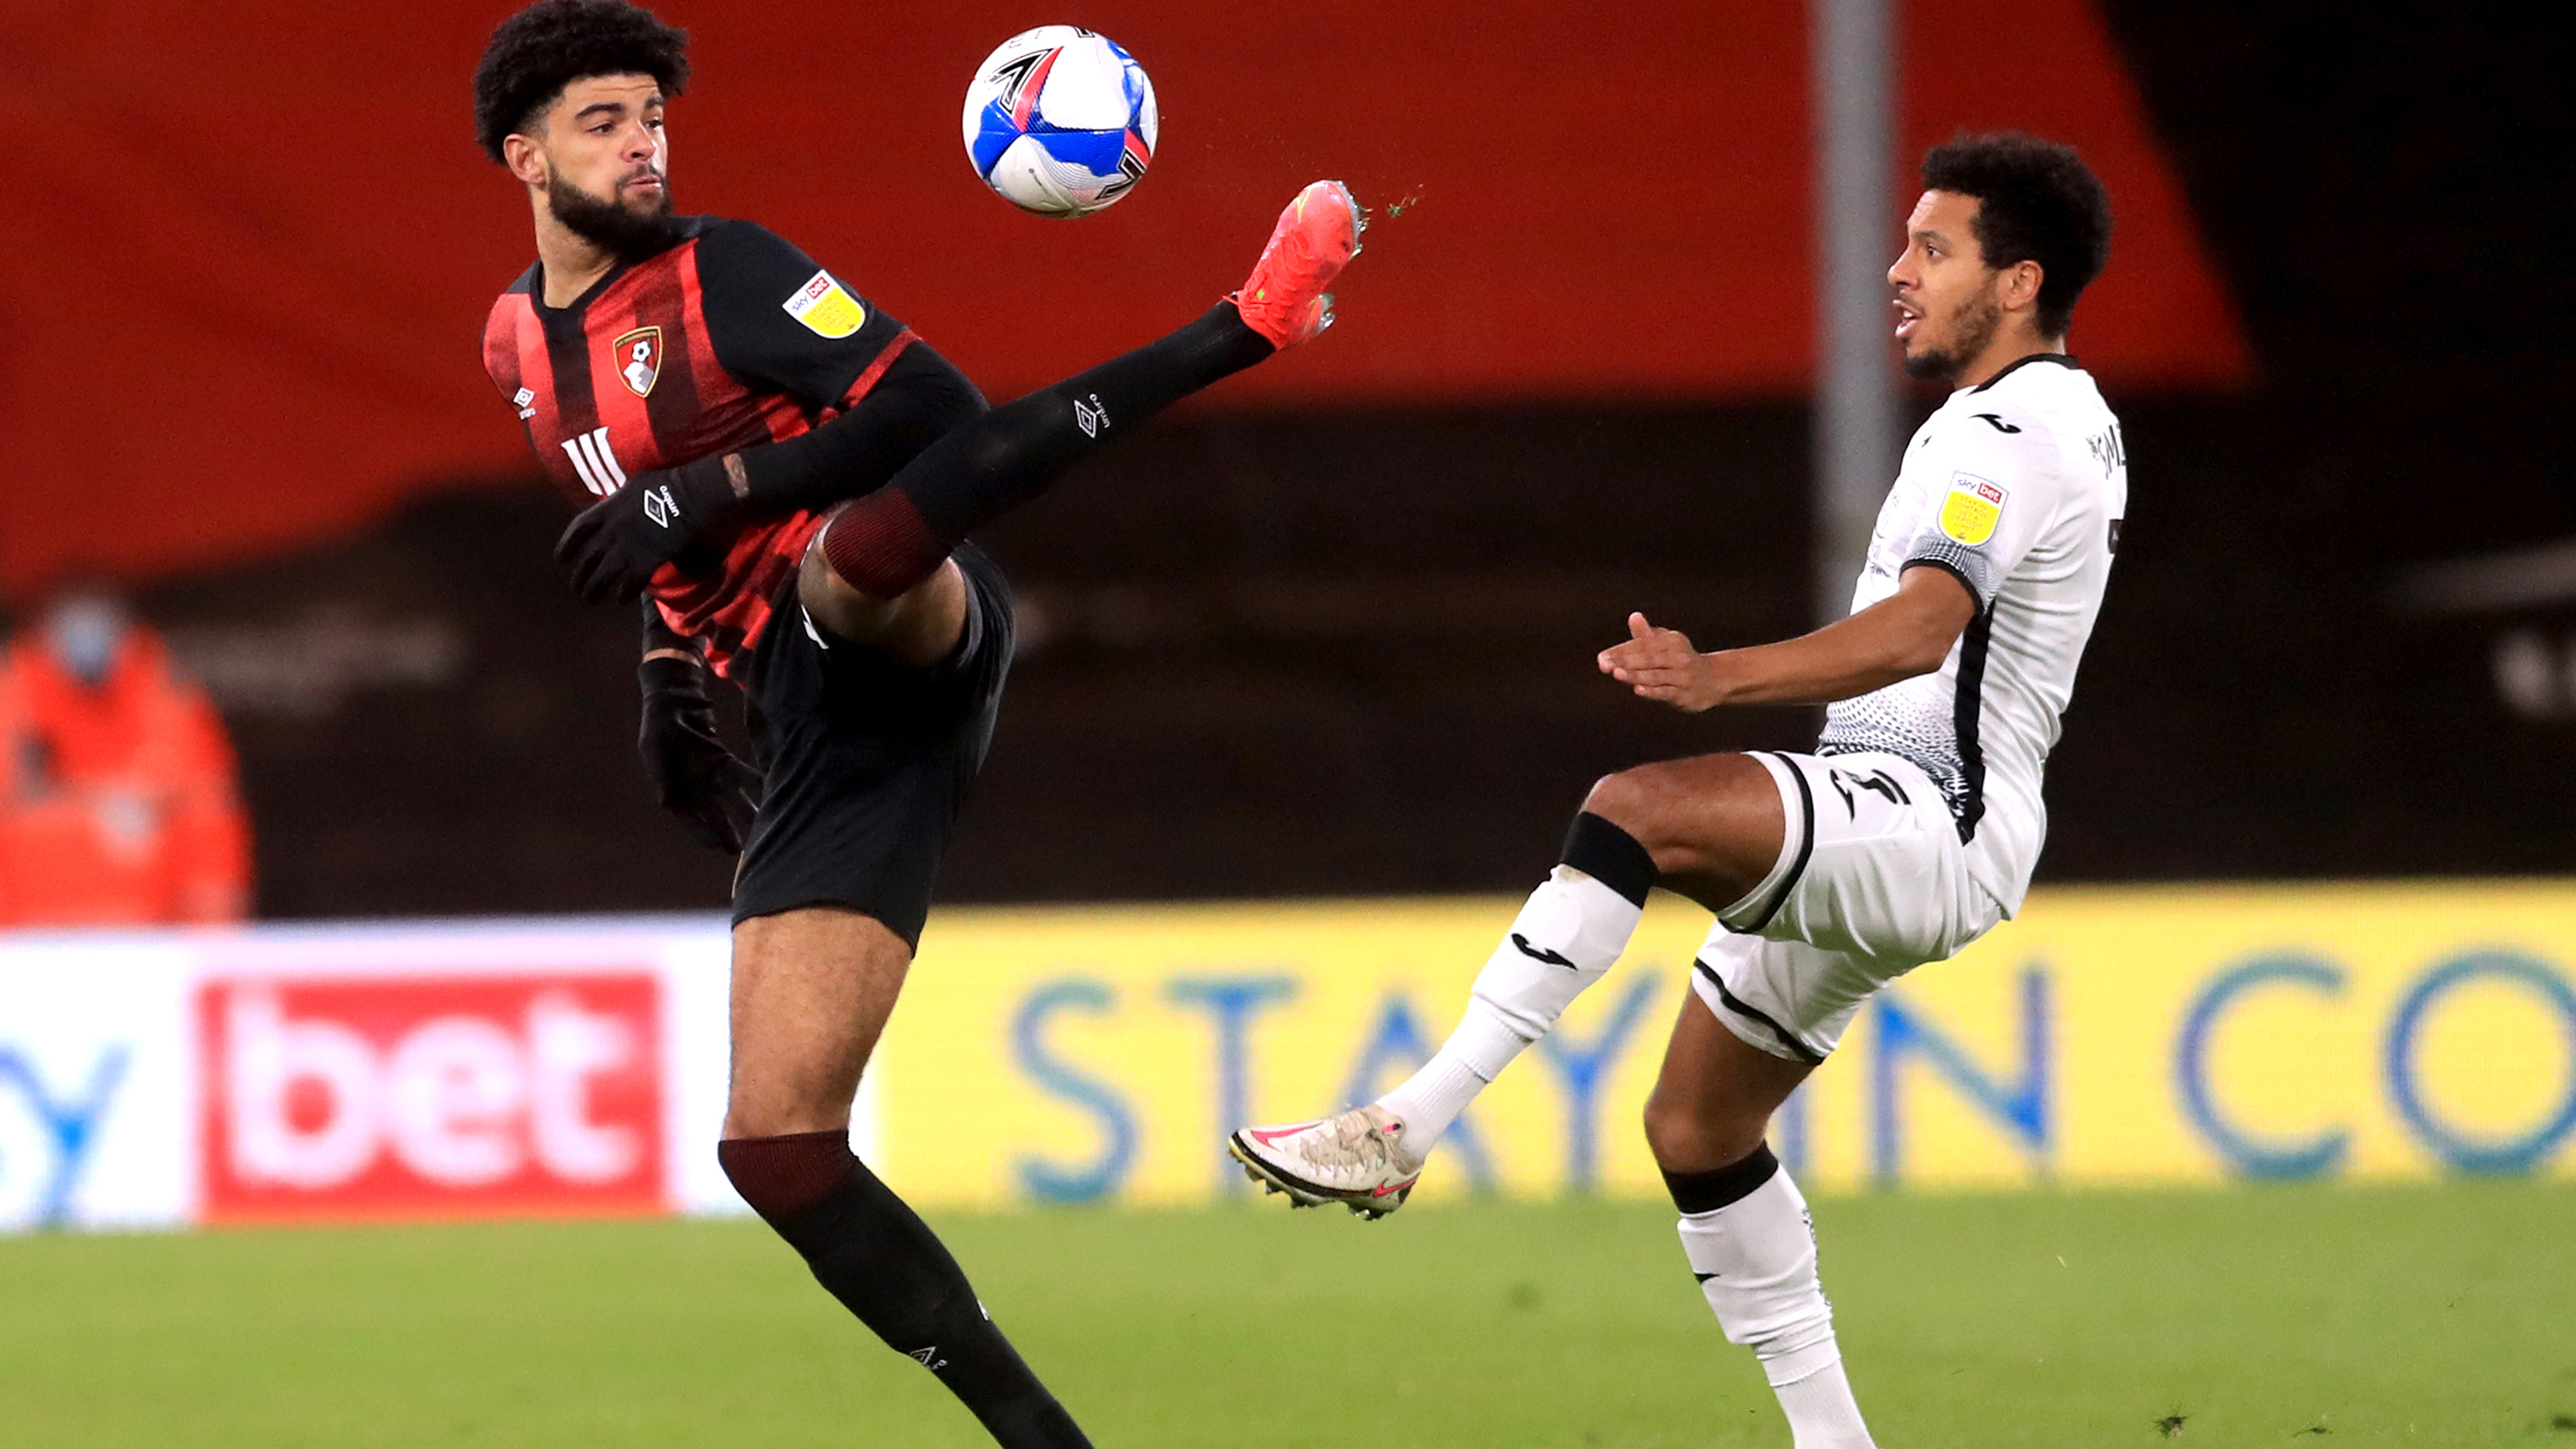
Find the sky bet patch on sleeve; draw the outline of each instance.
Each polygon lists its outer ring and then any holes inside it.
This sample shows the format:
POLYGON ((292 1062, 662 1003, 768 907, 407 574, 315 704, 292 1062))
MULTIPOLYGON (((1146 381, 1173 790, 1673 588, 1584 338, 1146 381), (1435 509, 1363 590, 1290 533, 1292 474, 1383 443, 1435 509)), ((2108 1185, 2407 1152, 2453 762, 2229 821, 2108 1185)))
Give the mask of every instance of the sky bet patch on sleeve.
POLYGON ((867 315, 864 307, 826 271, 819 271, 782 304, 785 311, 808 329, 827 340, 850 337, 864 325, 867 315))
POLYGON ((1942 532, 1954 541, 1971 546, 1982 545, 1994 536, 2007 496, 2007 491, 1994 483, 1964 472, 1953 473, 1950 491, 1939 514, 1942 532))

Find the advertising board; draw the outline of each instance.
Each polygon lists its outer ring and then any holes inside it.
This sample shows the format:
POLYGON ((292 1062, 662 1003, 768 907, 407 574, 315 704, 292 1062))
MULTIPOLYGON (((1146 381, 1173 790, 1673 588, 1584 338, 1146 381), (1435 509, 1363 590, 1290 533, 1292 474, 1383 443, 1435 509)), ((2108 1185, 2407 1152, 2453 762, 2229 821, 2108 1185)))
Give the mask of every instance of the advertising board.
POLYGON ((728 933, 721 918, 659 917, 0 936, 0 1229, 742 1211, 713 1160, 723 1110, 728 933))
POLYGON ((0 937, 0 1231, 40 1226, 147 1227, 180 1224, 192 1217, 194 1059, 183 1010, 193 957, 180 945, 127 938, 114 943, 65 937, 0 937))
POLYGON ((659 984, 649 971, 608 974, 293 980, 218 977, 196 992, 203 1217, 209 1222, 346 1216, 642 1214, 666 1209, 659 984))
MULTIPOLYGON (((1805 1181, 1820 1189, 2185 1184, 2284 1178, 2418 1179, 2453 1173, 2576 1172, 2576 887, 2538 884, 2058 889, 1953 960, 1919 969, 1873 1003, 1780 1117, 1774 1143, 1805 1181)), ((880 1162, 892 1181, 927 1200, 995 1206, 1026 1201, 1198 1202, 1248 1190, 1219 1153, 1226 1127, 1333 1111, 1393 1084, 1437 1046, 1516 902, 1442 901, 963 913, 935 922, 880 1064, 880 1162)), ((1658 894, 1625 960, 1481 1097, 1443 1148, 1420 1194, 1659 1191, 1637 1123, 1707 915, 1658 894)))
MULTIPOLYGON (((726 925, 718 918, 668 917, 0 938, 0 1228, 743 1211, 714 1162, 726 1083, 726 925)), ((2478 1174, 2576 1174, 2576 884, 2538 883, 2045 890, 2014 920, 1951 961, 1919 969, 1870 1005, 1777 1121, 1773 1143, 1813 1191, 2204 1185, 2279 1179, 2404 1180, 2478 1174)), ((1214 1203, 1251 1191, 1220 1151, 1228 1127, 1315 1115, 1376 1094, 1429 1056, 1517 903, 1492 898, 946 913, 934 923, 855 1111, 855 1144, 910 1199, 931 1208, 1214 1203)), ((1707 917, 1659 895, 1625 960, 1480 1098, 1440 1150, 1421 1197, 1659 1192, 1637 1121, 1707 917)))

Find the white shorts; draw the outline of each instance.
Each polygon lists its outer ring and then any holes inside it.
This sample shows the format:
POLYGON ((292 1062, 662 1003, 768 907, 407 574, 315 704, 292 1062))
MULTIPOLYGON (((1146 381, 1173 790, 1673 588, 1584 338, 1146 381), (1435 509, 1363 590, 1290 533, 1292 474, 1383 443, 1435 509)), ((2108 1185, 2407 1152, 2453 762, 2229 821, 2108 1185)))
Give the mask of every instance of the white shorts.
POLYGON ((1820 756, 1757 752, 1781 792, 1787 825, 1781 857, 1762 884, 1720 915, 1697 959, 1692 987, 1721 1023, 1750 1045, 1778 1057, 1814 1063, 1830 1053, 1862 1002, 1913 967, 1951 956, 1998 923, 2003 909, 1969 874, 1966 850, 1942 794, 1918 766, 1894 754, 1866 752, 1820 756))

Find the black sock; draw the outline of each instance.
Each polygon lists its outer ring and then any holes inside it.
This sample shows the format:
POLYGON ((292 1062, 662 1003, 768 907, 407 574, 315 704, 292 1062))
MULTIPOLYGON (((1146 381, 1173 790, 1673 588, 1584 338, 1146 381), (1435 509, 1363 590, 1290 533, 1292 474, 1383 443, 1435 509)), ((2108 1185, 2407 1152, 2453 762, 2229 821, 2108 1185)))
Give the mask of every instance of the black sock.
POLYGON ((922 580, 973 530, 1042 491, 1070 468, 1177 400, 1273 355, 1273 345, 1244 323, 1233 304, 1222 301, 1196 321, 1144 347, 1000 407, 950 432, 899 471, 886 487, 838 508, 823 537, 824 556, 844 581, 875 598, 894 598, 922 580))
POLYGON ((1587 811, 1577 813, 1559 855, 1560 862, 1586 873, 1641 909, 1660 877, 1650 851, 1625 830, 1605 817, 1587 811))
POLYGON ((1780 1164, 1766 1142, 1737 1162, 1715 1169, 1678 1174, 1666 1168, 1661 1172, 1678 1210, 1687 1215, 1705 1214, 1734 1204, 1758 1189, 1780 1171, 1780 1164))
POLYGON ((844 1132, 727 1140, 719 1144, 720 1162, 740 1193, 807 1262, 818 1281, 888 1345, 923 1363, 974 1414, 1003 1449, 1089 1449, 1089 1442, 986 1314, 963 1272, 926 1224, 849 1151, 844 1132))

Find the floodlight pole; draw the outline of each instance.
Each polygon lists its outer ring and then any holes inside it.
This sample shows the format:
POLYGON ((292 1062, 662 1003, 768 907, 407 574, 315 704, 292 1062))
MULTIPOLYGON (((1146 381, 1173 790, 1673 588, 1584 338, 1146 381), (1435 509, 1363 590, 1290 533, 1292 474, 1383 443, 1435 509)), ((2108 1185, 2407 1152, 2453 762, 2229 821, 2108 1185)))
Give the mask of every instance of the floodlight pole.
POLYGON ((1899 453, 1899 390, 1889 351, 1892 320, 1884 274, 1892 258, 1896 116, 1896 0, 1810 0, 1818 316, 1818 384, 1815 397, 1812 574, 1818 623, 1844 618, 1881 502, 1893 480, 1899 453))

